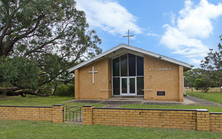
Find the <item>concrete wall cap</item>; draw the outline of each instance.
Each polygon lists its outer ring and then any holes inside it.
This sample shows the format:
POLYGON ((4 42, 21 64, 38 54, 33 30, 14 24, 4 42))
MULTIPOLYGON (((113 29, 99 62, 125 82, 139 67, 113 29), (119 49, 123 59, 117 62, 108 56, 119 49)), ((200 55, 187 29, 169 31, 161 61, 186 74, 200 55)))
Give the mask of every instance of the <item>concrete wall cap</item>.
POLYGON ((208 112, 208 110, 206 109, 196 109, 198 113, 199 112, 208 112))
POLYGON ((54 104, 56 105, 52 105, 55 106, 64 106, 64 104, 54 104))
POLYGON ((222 112, 210 112, 210 114, 222 114, 222 112))

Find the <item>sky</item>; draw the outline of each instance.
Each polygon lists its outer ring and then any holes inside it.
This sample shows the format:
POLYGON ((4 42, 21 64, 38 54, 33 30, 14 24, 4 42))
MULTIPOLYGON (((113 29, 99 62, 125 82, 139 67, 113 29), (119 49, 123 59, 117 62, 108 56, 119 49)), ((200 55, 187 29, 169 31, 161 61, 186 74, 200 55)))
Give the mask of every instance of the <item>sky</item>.
POLYGON ((102 41, 102 43, 98 46, 103 49, 104 52, 122 43, 128 44, 128 38, 122 37, 127 34, 129 29, 130 34, 135 36, 130 38, 130 45, 172 58, 194 65, 194 68, 199 68, 201 62, 210 50, 208 49, 213 49, 213 51, 218 51, 217 45, 221 42, 219 37, 222 33, 222 2, 218 0, 146 0, 76 0, 77 3, 76 8, 79 10, 83 10, 86 14, 87 21, 89 24, 89 29, 94 29, 102 41))

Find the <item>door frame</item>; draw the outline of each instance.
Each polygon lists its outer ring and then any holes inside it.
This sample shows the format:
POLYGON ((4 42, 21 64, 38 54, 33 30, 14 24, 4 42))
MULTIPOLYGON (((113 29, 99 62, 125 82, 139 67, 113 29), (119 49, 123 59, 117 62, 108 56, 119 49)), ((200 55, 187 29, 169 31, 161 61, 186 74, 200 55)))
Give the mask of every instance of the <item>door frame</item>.
POLYGON ((137 96, 137 80, 136 76, 124 76, 120 77, 120 96, 137 96), (130 78, 134 78, 135 80, 135 93, 130 93, 130 78), (122 93, 122 80, 123 78, 127 79, 127 93, 122 93))

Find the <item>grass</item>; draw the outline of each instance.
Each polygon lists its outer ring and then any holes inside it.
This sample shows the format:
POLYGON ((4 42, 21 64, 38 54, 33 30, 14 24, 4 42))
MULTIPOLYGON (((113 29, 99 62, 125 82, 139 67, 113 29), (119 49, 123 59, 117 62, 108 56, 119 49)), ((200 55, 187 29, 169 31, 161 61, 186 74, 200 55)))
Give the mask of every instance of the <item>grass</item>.
POLYGON ((209 93, 195 92, 186 92, 186 94, 192 96, 196 97, 210 101, 217 103, 222 104, 222 93, 209 93))
POLYGON ((133 138, 131 139, 149 138, 162 139, 166 138, 169 139, 188 138, 217 139, 222 138, 222 133, 205 132, 191 131, 172 129, 151 128, 129 127, 114 126, 92 125, 85 125, 65 123, 59 124, 54 123, 50 122, 32 121, 22 121, 4 120, 0 120, 0 135, 1 139, 16 138, 28 139, 31 138, 50 138, 48 139, 55 138, 73 138, 92 139, 96 139, 105 138, 109 139, 114 138, 124 138, 128 139, 133 138))
POLYGON ((94 107, 100 107, 104 106, 104 104, 100 104, 84 103, 70 102, 66 102, 67 100, 71 100, 75 98, 71 97, 61 97, 55 96, 45 97, 41 97, 29 95, 26 97, 17 96, 13 96, 7 97, 9 96, 2 96, 4 95, 0 96, 0 106, 51 106, 55 104, 65 104, 65 106, 77 106, 90 105, 94 105, 94 107))
POLYGON ((129 104, 125 105, 122 105, 121 108, 139 108, 144 109, 142 108, 147 109, 206 109, 210 112, 222 112, 222 107, 215 107, 207 106, 191 105, 154 105, 142 104, 144 105, 138 104, 129 104))
MULTIPOLYGON (((17 96, 5 97, 4 95, 4 100, 0 95, 0 107, 1 105, 4 106, 51 106, 55 104, 65 104, 65 106, 77 106, 90 105, 94 105, 94 107, 102 107, 106 105, 104 104, 99 104, 87 103, 67 102, 67 100, 71 100, 74 98, 72 97, 59 97, 55 96, 47 97, 29 96, 25 97, 17 96)), ((211 112, 222 112, 222 108, 220 107, 203 106, 193 105, 150 105, 146 104, 142 105, 138 104, 128 104, 126 105, 122 105, 121 108, 154 108, 159 109, 157 108, 164 109, 206 109, 210 111, 211 112)), ((222 97, 222 93, 199 93, 188 92, 188 95, 193 94, 197 94, 200 96, 206 95, 210 98, 211 95, 211 99, 212 98, 217 99, 216 96, 220 99, 222 105, 222 98, 220 98, 220 94, 222 97)))

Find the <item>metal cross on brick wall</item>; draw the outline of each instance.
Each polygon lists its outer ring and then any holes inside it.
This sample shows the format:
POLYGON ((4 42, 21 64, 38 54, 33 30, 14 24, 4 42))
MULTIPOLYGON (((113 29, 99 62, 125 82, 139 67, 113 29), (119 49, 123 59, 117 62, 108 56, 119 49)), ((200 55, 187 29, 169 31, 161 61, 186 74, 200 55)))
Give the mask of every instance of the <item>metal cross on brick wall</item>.
POLYGON ((94 71, 94 66, 92 66, 92 71, 89 71, 89 73, 92 73, 92 84, 94 84, 94 73, 98 73, 98 71, 94 71))
POLYGON ((128 31, 128 35, 126 36, 122 36, 124 37, 128 37, 128 46, 129 44, 129 37, 134 37, 134 35, 129 35, 129 29, 128 31))

